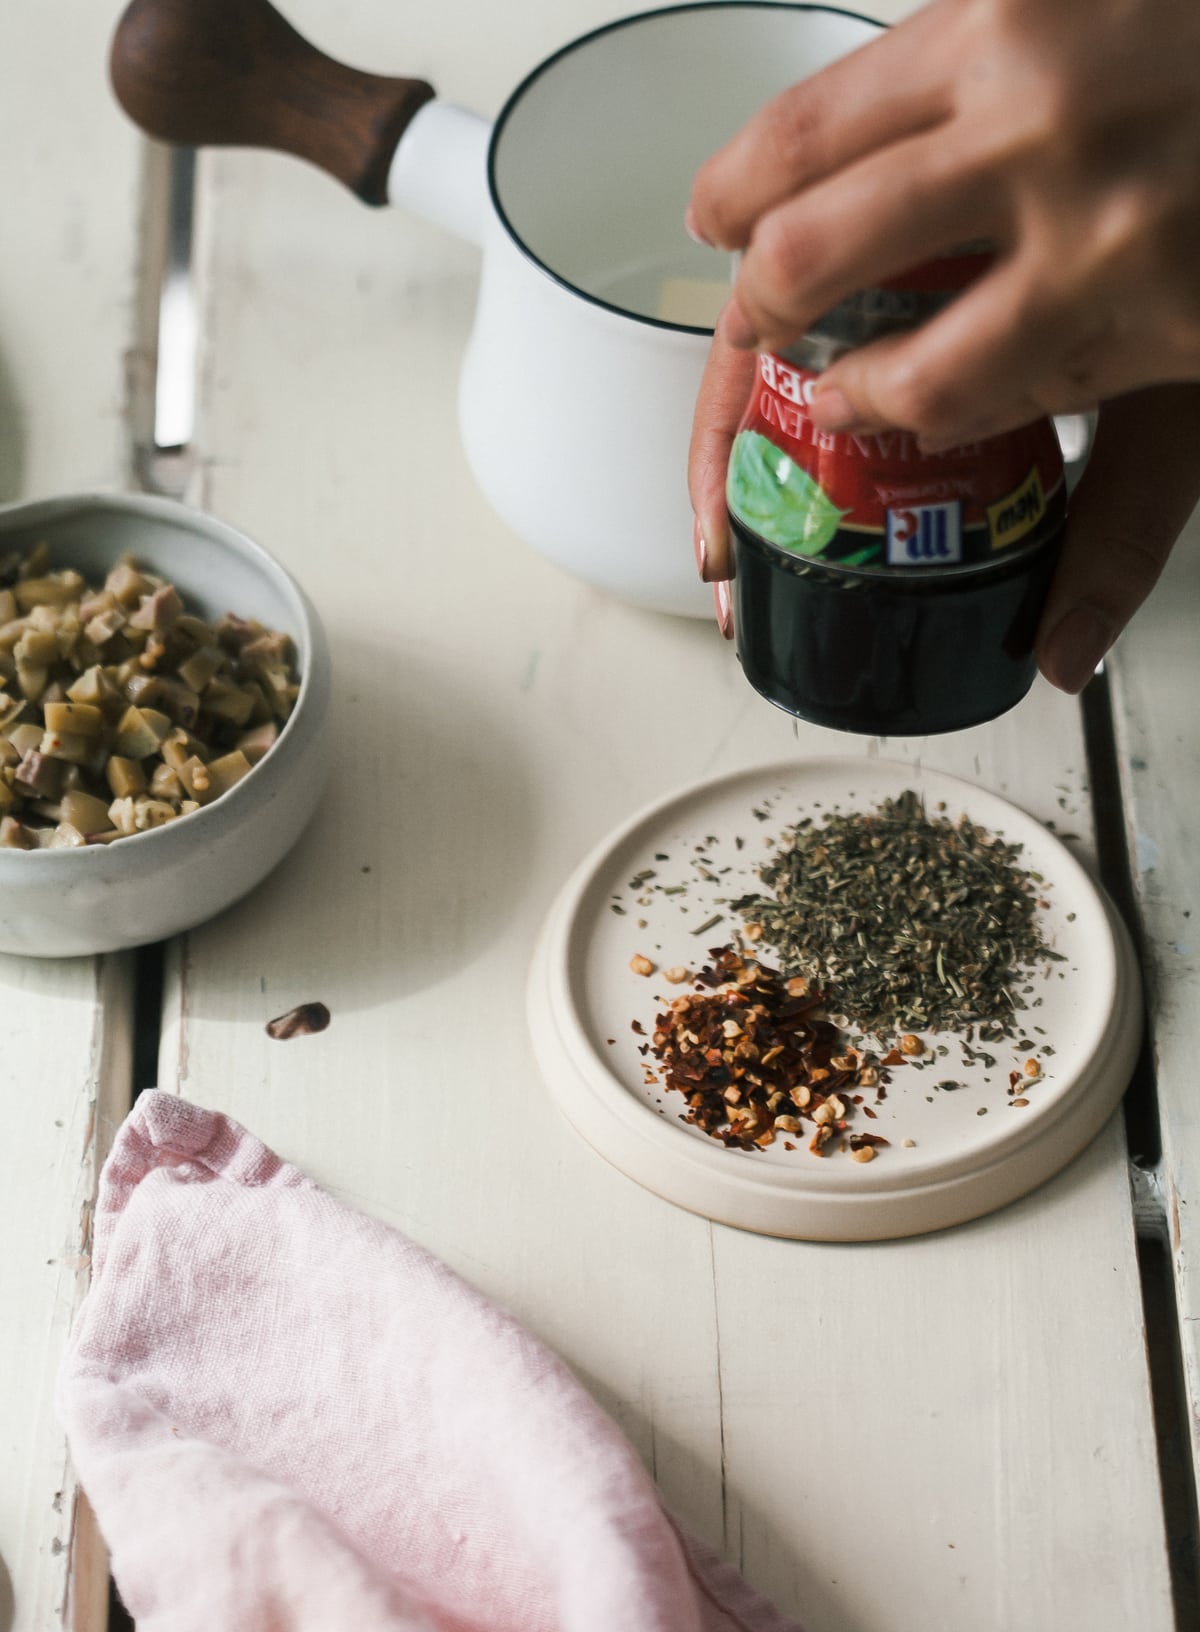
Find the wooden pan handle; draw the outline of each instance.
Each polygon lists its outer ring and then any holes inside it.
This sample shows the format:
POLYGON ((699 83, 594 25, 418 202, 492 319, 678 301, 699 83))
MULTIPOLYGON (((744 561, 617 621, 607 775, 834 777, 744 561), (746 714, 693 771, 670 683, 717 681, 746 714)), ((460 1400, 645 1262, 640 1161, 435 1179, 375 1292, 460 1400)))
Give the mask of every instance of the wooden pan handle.
POLYGON ((110 67, 113 89, 123 109, 147 134, 167 142, 189 145, 238 145, 273 149, 302 157, 330 173, 369 205, 385 204, 388 171, 399 140, 416 111, 435 94, 426 81, 375 76, 339 63, 313 47, 265 0, 132 0, 119 22, 112 44, 110 67))

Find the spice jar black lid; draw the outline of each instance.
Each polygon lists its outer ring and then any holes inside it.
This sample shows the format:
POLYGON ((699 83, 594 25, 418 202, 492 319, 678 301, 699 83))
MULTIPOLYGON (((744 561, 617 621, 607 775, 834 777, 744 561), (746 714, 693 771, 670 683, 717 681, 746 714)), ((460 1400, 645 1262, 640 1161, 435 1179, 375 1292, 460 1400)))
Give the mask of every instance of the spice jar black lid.
POLYGON ((1061 546, 1062 524, 1034 547, 984 567, 912 572, 860 571, 790 555, 758 537, 732 517, 735 574, 732 591, 736 653, 747 679, 761 695, 793 715, 833 729, 878 736, 931 735, 975 726, 1014 707, 1027 693, 1037 672, 1033 649, 1040 613, 1061 546))

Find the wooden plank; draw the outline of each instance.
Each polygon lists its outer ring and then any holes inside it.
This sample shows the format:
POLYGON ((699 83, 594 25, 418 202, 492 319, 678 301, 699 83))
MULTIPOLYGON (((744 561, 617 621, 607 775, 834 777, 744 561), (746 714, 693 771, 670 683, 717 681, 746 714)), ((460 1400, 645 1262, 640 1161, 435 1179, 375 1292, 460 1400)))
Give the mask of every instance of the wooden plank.
MULTIPOLYGON (((897 753, 977 779, 1090 840, 1085 762, 1076 705, 1042 687, 995 727, 921 744, 864 743, 792 724, 752 696, 712 627, 652 616, 599 597, 506 536, 473 487, 456 440, 455 373, 469 327, 476 275, 471 251, 414 222, 361 212, 319 175, 268 156, 222 154, 204 163, 205 349, 198 497, 286 559, 312 594, 329 626, 337 674, 334 771, 329 799, 299 849, 251 899, 175 947, 159 1080, 233 1114, 343 1197, 409 1232, 524 1320, 565 1357, 631 1436, 675 1510, 815 1632, 874 1626, 1087 1626, 1091 1632, 1172 1626, 1123 1139, 1115 1122, 1070 1170, 1036 1196, 961 1231, 873 1249, 772 1242, 717 1227, 661 1204, 597 1160, 548 1107, 525 1034, 524 979, 534 935, 562 879, 588 846, 641 802, 698 777, 798 753, 897 753), (334 1013, 327 1033, 281 1045, 265 1036, 267 1018, 311 998, 334 1013)), ((394 24, 385 8, 356 7, 353 19, 311 0, 292 14, 330 49, 385 68, 422 71, 457 97, 462 72, 491 107, 540 50, 591 22, 586 5, 508 15, 493 57, 462 55, 458 9, 405 20, 406 54, 386 49, 394 24)))
MULTIPOLYGON (((87 1533, 52 1400, 58 1362, 73 1313, 86 1286, 91 1204, 96 1169, 129 1089, 130 960, 39 961, 0 957, 0 1006, 5 1042, 0 1064, 0 1134, 6 1159, 0 1194, 0 1309, 0 1470, 0 1625, 10 1632, 43 1632, 65 1624, 96 1629, 104 1624, 106 1573, 102 1552, 92 1548, 69 1594, 75 1538, 87 1533)), ((64 0, 53 7, 6 8, 0 16, 0 46, 7 84, 0 105, 0 190, 9 227, 0 264, 0 499, 122 485, 126 462, 123 414, 135 283, 139 144, 112 108, 105 81, 106 40, 118 8, 108 1, 64 0)))
POLYGON ((4 1017, 6 1044, 0 1068, 6 1162, 0 1217, 6 1248, 0 1267, 0 1299, 6 1315, 0 1330, 0 1372, 6 1381, 0 1405, 0 1557, 11 1581, 15 1610, 12 1632, 44 1632, 51 1627, 100 1628, 108 1575, 102 1554, 92 1545, 72 1586, 75 1536, 91 1537, 77 1510, 79 1493, 52 1400, 58 1365, 76 1308, 87 1286, 94 1184, 116 1126, 127 1109, 130 1073, 131 962, 126 957, 47 962, 0 958, 0 1010, 4 1017))
POLYGON ((1200 516, 1192 518, 1158 588, 1125 633, 1109 665, 1134 886, 1141 912, 1162 1147, 1160 1176, 1175 1277, 1184 1372, 1189 1410, 1187 1425, 1196 1489, 1200 1495, 1200 1110, 1195 1085, 1200 1045, 1200 880, 1195 813, 1200 787, 1200 726, 1195 703, 1196 630, 1200 616, 1200 516))

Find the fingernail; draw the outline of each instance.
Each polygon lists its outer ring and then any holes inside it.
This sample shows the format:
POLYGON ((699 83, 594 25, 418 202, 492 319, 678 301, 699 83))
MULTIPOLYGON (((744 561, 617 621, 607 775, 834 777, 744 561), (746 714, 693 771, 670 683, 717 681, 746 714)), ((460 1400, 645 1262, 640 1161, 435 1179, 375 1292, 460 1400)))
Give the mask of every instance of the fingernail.
POLYGON ((708 553, 707 546, 698 518, 693 518, 693 546, 697 570, 702 581, 705 579, 708 553))
POLYGON ((731 600, 728 581, 720 580, 713 585, 713 595, 717 621, 722 635, 725 639, 731 639, 733 634, 733 621, 731 600))
POLYGON ((698 571, 703 581, 710 582, 719 577, 733 576, 729 560, 728 535, 723 520, 715 516, 711 516, 705 524, 697 517, 693 520, 693 541, 698 571))
POLYGON ((694 209, 690 202, 686 208, 684 221, 685 229, 692 240, 703 247, 715 247, 710 239, 705 236, 698 226, 694 209))
POLYGON ((809 409, 809 416, 819 429, 835 432, 846 430, 859 423, 861 417, 842 392, 835 387, 815 391, 809 409))
POLYGON ((727 302, 720 320, 720 331, 723 339, 735 349, 752 350, 757 346, 758 337, 734 298, 727 302))
POLYGON ((1045 645, 1042 665, 1048 679, 1062 690, 1072 694, 1078 694, 1091 678, 1115 639, 1118 632, 1111 620, 1090 606, 1079 606, 1067 614, 1051 633, 1045 645))

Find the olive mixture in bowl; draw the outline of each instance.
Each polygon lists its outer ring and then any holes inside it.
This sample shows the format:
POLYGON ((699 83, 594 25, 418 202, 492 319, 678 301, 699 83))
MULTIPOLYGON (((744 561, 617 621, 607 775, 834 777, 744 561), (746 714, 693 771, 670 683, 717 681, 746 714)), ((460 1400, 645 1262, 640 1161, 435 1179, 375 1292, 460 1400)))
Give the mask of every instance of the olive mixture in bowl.
POLYGON ((300 692, 290 637, 228 612, 214 623, 192 614, 173 585, 124 554, 100 582, 90 584, 73 568, 54 568, 46 542, 26 553, 12 552, 0 560, 0 846, 21 849, 66 847, 110 842, 148 830, 200 809, 236 785, 272 747, 300 692))
POLYGON ((0 506, 0 953, 56 957, 112 951, 167 939, 220 914, 259 885, 290 851, 318 807, 331 765, 331 663, 319 614, 279 560, 229 524, 175 501, 143 495, 78 494, 0 506))

